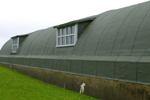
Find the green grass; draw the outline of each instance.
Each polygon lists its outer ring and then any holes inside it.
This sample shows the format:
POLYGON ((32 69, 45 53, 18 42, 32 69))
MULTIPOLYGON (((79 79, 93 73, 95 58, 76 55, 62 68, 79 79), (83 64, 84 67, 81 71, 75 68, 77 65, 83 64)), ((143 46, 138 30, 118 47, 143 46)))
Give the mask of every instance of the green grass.
POLYGON ((71 91, 67 90, 64 89, 57 86, 51 85, 35 79, 28 76, 15 71, 11 69, 10 69, 0 66, 0 100, 97 100, 99 99, 92 98, 89 96, 88 96, 71 91))

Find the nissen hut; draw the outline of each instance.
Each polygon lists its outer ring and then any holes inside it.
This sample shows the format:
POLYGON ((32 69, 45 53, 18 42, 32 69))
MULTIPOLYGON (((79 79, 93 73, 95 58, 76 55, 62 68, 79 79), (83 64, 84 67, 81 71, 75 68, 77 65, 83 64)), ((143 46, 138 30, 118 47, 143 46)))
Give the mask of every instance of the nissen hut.
POLYGON ((84 94, 104 100, 150 100, 150 1, 115 10, 108 11, 95 16, 91 16, 83 19, 76 20, 62 24, 45 29, 36 31, 28 34, 22 35, 13 36, 5 43, 0 52, 0 65, 8 67, 30 76, 48 83, 56 85, 74 91, 79 92, 81 83, 86 83, 84 94))

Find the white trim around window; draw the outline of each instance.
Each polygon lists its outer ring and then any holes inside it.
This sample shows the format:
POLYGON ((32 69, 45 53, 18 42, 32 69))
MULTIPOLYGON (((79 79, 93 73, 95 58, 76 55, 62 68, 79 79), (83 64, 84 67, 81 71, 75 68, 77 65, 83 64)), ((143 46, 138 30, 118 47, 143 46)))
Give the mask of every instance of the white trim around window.
POLYGON ((56 36, 56 47, 61 47, 70 46, 74 46, 76 44, 77 40, 78 26, 78 24, 76 24, 71 26, 60 28, 61 29, 57 29, 56 36))
POLYGON ((10 39, 12 40, 12 53, 16 53, 18 48, 19 48, 19 37, 14 38, 10 39))

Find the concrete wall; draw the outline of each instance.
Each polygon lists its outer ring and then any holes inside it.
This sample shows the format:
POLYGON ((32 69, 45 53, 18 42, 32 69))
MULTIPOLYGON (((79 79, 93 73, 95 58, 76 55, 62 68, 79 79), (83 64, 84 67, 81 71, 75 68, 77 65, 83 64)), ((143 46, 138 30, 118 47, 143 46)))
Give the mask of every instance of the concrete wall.
POLYGON ((80 83, 81 85, 84 81, 86 83, 85 92, 84 94, 103 100, 150 100, 150 86, 148 85, 137 84, 133 83, 117 81, 113 80, 109 80, 95 77, 86 76, 73 74, 61 72, 54 71, 43 69, 38 68, 30 67, 19 65, 13 65, 4 63, 0 63, 0 65, 10 68, 10 65, 12 69, 22 73, 30 76, 34 78, 38 79, 47 83, 59 86, 69 90, 73 90, 74 91, 79 92, 80 87, 80 83))

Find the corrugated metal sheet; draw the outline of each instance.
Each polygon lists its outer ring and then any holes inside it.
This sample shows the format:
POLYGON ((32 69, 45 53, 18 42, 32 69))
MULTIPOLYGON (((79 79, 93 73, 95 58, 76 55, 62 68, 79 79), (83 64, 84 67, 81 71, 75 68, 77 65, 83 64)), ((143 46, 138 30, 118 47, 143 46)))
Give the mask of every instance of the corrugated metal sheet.
MULTIPOLYGON (((71 73, 85 75, 89 75, 91 76, 124 81, 150 84, 150 78, 148 77, 150 74, 149 68, 150 62, 150 26, 150 1, 136 5, 116 10, 109 11, 93 17, 91 17, 93 21, 85 28, 86 29, 79 34, 78 40, 75 46, 69 47, 56 47, 56 30, 52 27, 34 32, 29 34, 26 38, 22 43, 19 48, 16 55, 10 55, 11 51, 11 40, 8 41, 3 47, 0 52, 0 62, 15 64, 25 65, 27 66, 43 68, 71 73)), ((80 20, 69 22, 67 25, 74 22, 81 23, 79 22, 90 20, 85 18, 80 20)), ((57 27, 62 27, 58 25, 57 27)))

